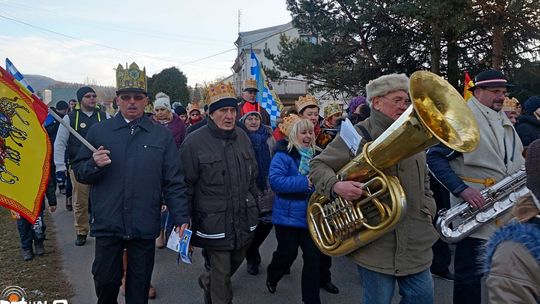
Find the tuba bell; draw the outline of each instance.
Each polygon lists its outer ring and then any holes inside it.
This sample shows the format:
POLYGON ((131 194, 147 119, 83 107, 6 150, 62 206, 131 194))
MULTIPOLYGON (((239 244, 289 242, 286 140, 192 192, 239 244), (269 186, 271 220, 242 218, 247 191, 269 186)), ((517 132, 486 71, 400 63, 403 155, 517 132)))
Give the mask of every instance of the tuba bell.
POLYGON ((425 71, 417 71, 411 75, 409 91, 412 104, 383 134, 374 141, 363 146, 362 153, 358 155, 337 172, 338 181, 352 180, 362 182, 367 196, 354 201, 349 201, 339 197, 332 199, 315 192, 310 199, 307 214, 308 228, 311 236, 319 249, 325 254, 331 256, 340 256, 348 254, 374 241, 393 229, 404 215, 406 206, 406 196, 397 177, 384 174, 383 170, 440 142, 452 149, 461 152, 469 152, 475 149, 479 140, 479 131, 475 118, 461 95, 446 81, 438 75, 425 71))

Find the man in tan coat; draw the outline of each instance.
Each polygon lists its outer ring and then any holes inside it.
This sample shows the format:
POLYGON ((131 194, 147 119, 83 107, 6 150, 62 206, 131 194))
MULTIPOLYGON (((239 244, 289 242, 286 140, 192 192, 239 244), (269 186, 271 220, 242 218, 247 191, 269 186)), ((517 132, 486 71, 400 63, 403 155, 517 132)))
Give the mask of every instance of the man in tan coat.
MULTIPOLYGON (((480 133, 480 141, 476 150, 468 153, 459 153, 441 145, 430 148, 427 154, 429 169, 438 180, 453 194, 450 199, 453 206, 464 201, 469 202, 475 209, 483 206, 485 201, 481 191, 506 177, 518 171, 524 164, 522 143, 513 126, 502 110, 509 85, 501 71, 487 70, 478 74, 475 78, 472 97, 468 100, 468 105, 477 121, 480 133)), ((465 238, 456 244, 454 263, 455 276, 454 285, 454 303, 481 303, 481 281, 483 274, 480 258, 484 243, 504 221, 499 219, 491 223, 484 225, 476 232, 465 238)))
MULTIPOLYGON (((397 281, 404 302, 410 303, 434 303, 433 281, 429 269, 432 258, 431 247, 438 237, 431 221, 437 210, 429 186, 425 153, 420 152, 385 170, 384 173, 398 177, 406 195, 407 207, 402 221, 391 231, 369 244, 348 255, 357 264, 363 286, 363 294, 362 303, 390 303, 394 293, 394 286, 397 281)), ((366 88, 368 101, 372 111, 371 116, 357 125, 355 129, 363 138, 356 154, 360 154, 365 143, 376 139, 411 105, 408 93, 409 79, 403 74, 392 74, 380 77, 370 82, 366 88)), ((354 181, 338 181, 335 173, 351 160, 354 156, 344 140, 338 135, 319 156, 315 157, 311 163, 312 168, 310 176, 317 191, 329 197, 340 196, 348 200, 359 199, 364 193, 361 183, 354 181)))

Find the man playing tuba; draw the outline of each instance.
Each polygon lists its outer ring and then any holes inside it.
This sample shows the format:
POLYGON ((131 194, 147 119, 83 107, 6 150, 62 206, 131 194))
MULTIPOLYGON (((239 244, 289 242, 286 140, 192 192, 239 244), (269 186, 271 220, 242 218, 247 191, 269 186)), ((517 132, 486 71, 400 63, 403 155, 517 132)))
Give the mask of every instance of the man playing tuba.
MULTIPOLYGON (((432 223, 436 208, 429 186, 425 152, 422 151, 384 170, 387 175, 397 176, 405 193, 407 204, 404 217, 393 230, 348 255, 357 265, 363 286, 363 294, 362 303, 391 303, 396 280, 404 303, 434 303, 433 281, 429 269, 432 258, 431 247, 438 237, 432 223)), ((409 78, 403 74, 389 74, 373 80, 366 86, 367 98, 371 108, 371 116, 355 126, 356 131, 363 137, 356 154, 362 153, 362 147, 368 142, 375 140, 403 114, 411 104, 409 96, 409 78)), ((365 195, 362 183, 354 181, 338 181, 335 173, 355 157, 341 136, 338 135, 323 152, 312 160, 310 177, 318 192, 333 198, 339 196, 347 200, 356 200, 365 195)))

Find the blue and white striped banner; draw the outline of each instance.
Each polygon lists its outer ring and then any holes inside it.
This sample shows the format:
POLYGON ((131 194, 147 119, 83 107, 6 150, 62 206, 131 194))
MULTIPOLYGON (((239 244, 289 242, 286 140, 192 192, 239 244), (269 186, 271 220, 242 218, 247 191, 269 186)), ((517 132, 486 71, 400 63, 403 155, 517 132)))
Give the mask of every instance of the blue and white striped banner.
POLYGON ((276 128, 276 119, 280 116, 281 104, 277 95, 274 91, 269 88, 267 83, 265 74, 261 67, 257 58, 252 49, 251 51, 251 67, 250 69, 251 75, 257 82, 257 87, 259 91, 257 94, 257 100, 264 109, 269 113, 272 127, 276 128))
POLYGON ((12 75, 15 79, 25 87, 34 95, 35 91, 25 79, 23 75, 18 71, 11 61, 7 58, 6 59, 6 71, 12 75))

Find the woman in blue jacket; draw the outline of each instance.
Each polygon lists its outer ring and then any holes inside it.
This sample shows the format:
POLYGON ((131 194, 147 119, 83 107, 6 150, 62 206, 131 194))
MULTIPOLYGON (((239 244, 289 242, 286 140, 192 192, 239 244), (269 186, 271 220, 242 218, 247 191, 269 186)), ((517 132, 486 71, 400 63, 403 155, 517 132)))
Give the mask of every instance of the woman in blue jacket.
POLYGON ((297 255, 298 247, 302 248, 304 261, 302 273, 302 299, 304 303, 315 304, 320 303, 319 293, 320 271, 320 253, 310 236, 307 226, 306 216, 308 201, 314 187, 308 178, 309 168, 309 162, 315 154, 315 139, 313 123, 306 119, 300 119, 295 114, 285 118, 283 123, 279 127, 288 138, 277 143, 276 150, 269 169, 269 182, 276 196, 273 208, 273 214, 272 219, 275 229, 278 246, 268 267, 266 284, 269 291, 275 293, 279 281, 289 270, 297 255))

